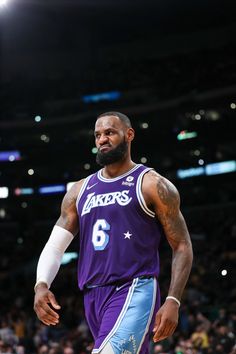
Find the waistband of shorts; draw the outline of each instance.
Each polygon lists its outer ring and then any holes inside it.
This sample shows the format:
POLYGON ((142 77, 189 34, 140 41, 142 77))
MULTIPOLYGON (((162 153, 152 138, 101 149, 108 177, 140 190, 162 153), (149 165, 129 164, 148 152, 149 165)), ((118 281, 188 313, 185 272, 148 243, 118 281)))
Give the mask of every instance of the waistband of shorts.
MULTIPOLYGON (((118 286, 118 287, 128 282, 132 282, 134 280, 132 279, 122 279, 117 281, 111 282, 104 284, 95 284, 97 285, 87 284, 85 285, 85 289, 91 289, 100 287, 109 286, 118 286)), ((144 275, 142 276, 137 276, 137 278, 142 279, 150 279, 156 277, 152 275, 144 275)))

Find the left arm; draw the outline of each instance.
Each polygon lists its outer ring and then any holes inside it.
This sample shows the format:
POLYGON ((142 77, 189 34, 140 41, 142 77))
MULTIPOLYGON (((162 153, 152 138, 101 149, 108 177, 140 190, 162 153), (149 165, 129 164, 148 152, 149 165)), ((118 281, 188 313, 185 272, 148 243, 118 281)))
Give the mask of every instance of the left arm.
MULTIPOLYGON (((171 280, 168 295, 173 297, 180 301, 184 289, 189 276, 192 264, 193 255, 192 250, 192 245, 185 221, 180 210, 180 199, 178 191, 172 183, 152 170, 144 176, 143 187, 143 194, 148 204, 152 206, 159 220, 162 225, 167 239, 172 249, 172 259, 171 280)), ((179 305, 174 299, 167 299, 163 305, 156 314, 156 318, 154 330, 154 341, 159 341, 173 334, 174 331, 178 323, 178 315, 179 305)))

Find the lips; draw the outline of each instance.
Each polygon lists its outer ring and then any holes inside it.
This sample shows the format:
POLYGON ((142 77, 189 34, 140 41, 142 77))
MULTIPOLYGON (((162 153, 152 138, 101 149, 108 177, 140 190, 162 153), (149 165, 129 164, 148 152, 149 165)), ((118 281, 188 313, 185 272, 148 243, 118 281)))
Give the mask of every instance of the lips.
POLYGON ((101 146, 99 150, 102 152, 104 152, 110 149, 112 147, 109 145, 105 145, 101 146))

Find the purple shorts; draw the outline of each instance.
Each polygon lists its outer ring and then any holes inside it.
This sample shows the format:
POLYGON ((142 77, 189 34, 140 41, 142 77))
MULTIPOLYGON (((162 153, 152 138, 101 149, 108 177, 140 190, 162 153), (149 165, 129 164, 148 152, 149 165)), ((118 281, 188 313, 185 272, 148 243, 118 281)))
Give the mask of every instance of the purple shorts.
POLYGON ((88 324, 95 341, 95 344, 92 353, 98 353, 104 348, 107 343, 111 345, 115 354, 137 354, 135 353, 145 354, 149 354, 149 336, 153 328, 155 315, 160 305, 160 298, 159 287, 156 278, 150 277, 145 278, 141 277, 123 284, 100 286, 88 289, 85 289, 84 295, 85 313, 88 324))

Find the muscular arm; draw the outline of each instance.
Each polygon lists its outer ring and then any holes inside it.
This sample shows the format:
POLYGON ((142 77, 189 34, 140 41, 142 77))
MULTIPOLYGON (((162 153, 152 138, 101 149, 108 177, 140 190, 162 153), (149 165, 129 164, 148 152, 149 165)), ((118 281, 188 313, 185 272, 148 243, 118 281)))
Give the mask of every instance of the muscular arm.
POLYGON ((49 288, 59 269, 61 262, 62 257, 65 251, 73 239, 73 238, 78 232, 78 220, 76 208, 76 201, 78 189, 78 182, 66 194, 62 202, 61 210, 61 214, 53 229, 48 241, 45 246, 40 256, 37 268, 37 282, 35 288, 40 284, 44 282, 49 288))
POLYGON ((37 268, 37 282, 35 286, 35 294, 34 309, 39 319, 47 325, 55 325, 59 320, 59 315, 53 309, 53 308, 57 310, 60 308, 53 294, 49 289, 49 288, 57 273, 58 272, 63 254, 71 242, 73 238, 78 232, 78 218, 76 208, 76 199, 83 181, 80 181, 73 186, 69 192, 64 197, 61 208, 61 214, 54 227, 50 237, 43 250, 40 256, 37 268))
POLYGON ((163 227, 164 231, 173 253, 172 260, 171 281, 168 295, 173 296, 180 300, 190 272, 192 264, 192 247, 190 238, 184 218, 180 210, 180 200, 178 192, 171 182, 160 176, 157 180, 156 188, 157 192, 154 202, 155 202, 154 207, 156 214, 163 227))
MULTIPOLYGON (((144 197, 148 205, 154 209, 155 213, 163 228, 166 237, 172 249, 172 257, 171 280, 168 295, 176 298, 180 300, 191 270, 193 256, 192 249, 192 245, 185 221, 180 210, 180 199, 178 191, 172 183, 152 170, 144 176, 143 185, 143 191, 144 197)), ((159 316, 156 322, 156 340, 160 340, 172 334, 177 324, 178 318, 177 312, 175 310, 177 304, 172 300, 167 300, 165 306, 160 309, 159 316), (163 310, 165 310, 164 314, 168 312, 171 305, 173 309, 166 315, 175 319, 174 323, 171 324, 171 319, 167 318, 167 323, 161 326, 161 322, 163 319, 163 310), (157 327, 161 327, 160 331, 157 327)))

